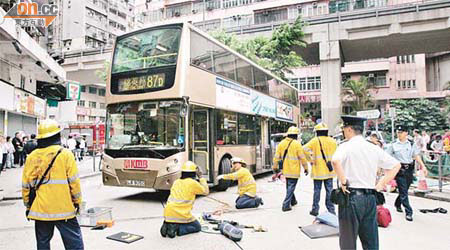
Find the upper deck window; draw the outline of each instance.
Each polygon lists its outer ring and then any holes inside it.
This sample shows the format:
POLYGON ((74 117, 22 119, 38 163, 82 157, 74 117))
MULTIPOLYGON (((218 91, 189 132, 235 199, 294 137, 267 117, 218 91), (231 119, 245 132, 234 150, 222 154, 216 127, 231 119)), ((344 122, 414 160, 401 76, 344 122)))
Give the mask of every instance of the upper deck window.
POLYGON ((124 37, 117 41, 112 68, 112 74, 118 73, 165 66, 176 65, 181 33, 181 29, 177 27, 150 30, 124 37))

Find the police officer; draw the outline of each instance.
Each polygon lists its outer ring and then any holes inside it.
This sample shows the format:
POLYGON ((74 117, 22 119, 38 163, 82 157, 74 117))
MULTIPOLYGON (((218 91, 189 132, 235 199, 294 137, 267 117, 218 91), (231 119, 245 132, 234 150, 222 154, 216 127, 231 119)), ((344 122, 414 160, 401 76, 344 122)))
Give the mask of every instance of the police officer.
POLYGON ((27 210, 26 213, 28 219, 35 220, 35 232, 37 244, 37 249, 50 249, 50 241, 52 238, 55 225, 60 232, 65 248, 66 249, 84 249, 83 241, 80 227, 76 218, 76 213, 82 200, 80 182, 75 159, 71 151, 62 148, 61 143, 61 129, 56 121, 52 120, 42 120, 38 128, 37 147, 29 156, 26 162, 22 178, 22 192, 23 200, 27 210), (37 190, 35 199, 31 206, 29 203, 30 187, 36 187, 36 183, 41 179, 53 159, 53 164, 46 176, 45 180, 37 190))
POLYGON ((209 195, 209 188, 206 179, 201 178, 202 174, 200 170, 194 162, 188 161, 183 164, 181 178, 174 182, 171 188, 166 207, 164 209, 164 221, 159 233, 164 237, 168 236, 173 239, 176 235, 180 236, 201 231, 201 225, 191 213, 196 196, 197 195, 209 195), (195 180, 196 174, 200 181, 195 180))
POLYGON ((405 217, 408 222, 413 220, 412 216, 413 212, 409 202, 408 193, 409 188, 413 180, 414 168, 414 159, 419 163, 420 167, 424 172, 426 176, 427 171, 423 162, 420 156, 420 149, 417 144, 411 145, 407 138, 408 136, 408 131, 407 127, 399 124, 396 128, 397 134, 397 140, 393 143, 387 148, 387 152, 395 158, 401 163, 401 169, 397 174, 395 178, 398 186, 399 194, 395 202, 395 206, 398 212, 403 212, 402 207, 402 204, 405 209, 406 216, 405 217))
POLYGON ((376 218, 376 191, 382 190, 387 183, 394 178, 400 167, 400 163, 387 153, 377 146, 365 140, 362 135, 365 118, 350 116, 342 116, 343 124, 343 133, 347 141, 341 144, 337 149, 332 159, 332 163, 341 184, 342 191, 345 195, 347 201, 338 205, 339 219, 339 229, 340 233, 339 240, 341 249, 356 249, 356 240, 358 235, 364 249, 379 249, 378 234, 378 228, 376 218), (375 186, 378 167, 386 170, 384 177, 375 186))
POLYGON ((238 184, 239 196, 236 201, 236 209, 251 208, 256 208, 264 204, 261 198, 256 196, 256 183, 253 176, 250 172, 246 167, 247 165, 245 161, 240 158, 236 157, 231 159, 232 165, 232 169, 231 169, 234 173, 229 174, 225 175, 219 175, 217 179, 234 180, 238 180, 238 184))
POLYGON ((308 170, 306 158, 304 151, 301 144, 297 139, 298 138, 299 130, 297 127, 293 126, 288 129, 287 133, 287 137, 281 141, 277 147, 275 155, 273 161, 274 162, 273 169, 275 171, 279 171, 281 167, 283 174, 286 178, 286 196, 283 202, 282 211, 287 211, 292 210, 291 206, 295 206, 298 203, 294 193, 301 171, 301 165, 305 170, 306 175, 308 174, 308 170))
POLYGON ((331 161, 332 156, 336 150, 337 144, 335 140, 328 136, 328 126, 324 123, 319 123, 314 128, 316 136, 307 143, 304 147, 308 161, 312 164, 311 173, 311 177, 314 181, 314 190, 312 210, 310 211, 310 215, 317 216, 319 211, 319 205, 322 183, 324 184, 326 193, 326 200, 325 202, 328 212, 335 214, 335 209, 333 204, 330 199, 331 192, 333 187, 333 178, 336 176, 334 170, 327 167, 327 162, 331 161))

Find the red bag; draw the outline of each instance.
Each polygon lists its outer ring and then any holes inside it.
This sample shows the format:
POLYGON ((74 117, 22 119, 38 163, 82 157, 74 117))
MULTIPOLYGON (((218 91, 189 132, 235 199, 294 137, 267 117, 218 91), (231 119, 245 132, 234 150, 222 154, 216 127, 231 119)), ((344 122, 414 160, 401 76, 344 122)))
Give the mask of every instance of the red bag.
POLYGON ((388 226, 392 220, 390 212, 387 208, 383 207, 383 205, 378 205, 377 208, 377 218, 378 226, 383 227, 388 227, 388 226))

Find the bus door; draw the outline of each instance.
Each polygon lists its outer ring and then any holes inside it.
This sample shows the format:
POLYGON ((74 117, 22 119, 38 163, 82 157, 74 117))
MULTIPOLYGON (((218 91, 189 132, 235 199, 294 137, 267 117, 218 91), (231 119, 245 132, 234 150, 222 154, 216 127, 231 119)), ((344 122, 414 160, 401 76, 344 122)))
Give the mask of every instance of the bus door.
POLYGON ((272 156, 272 152, 270 136, 270 130, 269 119, 267 118, 263 118, 262 121, 261 126, 262 124, 261 131, 261 137, 263 152, 263 169, 271 169, 272 156))
POLYGON ((209 133, 210 129, 209 118, 209 113, 207 109, 194 109, 192 117, 193 125, 192 134, 191 138, 193 138, 192 160, 194 161, 201 170, 205 179, 211 182, 211 178, 210 171, 211 168, 210 163, 210 146, 209 148, 210 142, 209 133))

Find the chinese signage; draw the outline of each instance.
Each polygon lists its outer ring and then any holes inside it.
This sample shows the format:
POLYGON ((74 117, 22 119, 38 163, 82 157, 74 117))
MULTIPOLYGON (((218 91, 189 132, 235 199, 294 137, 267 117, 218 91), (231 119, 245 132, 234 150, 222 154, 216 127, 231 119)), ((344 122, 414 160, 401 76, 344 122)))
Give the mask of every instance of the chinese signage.
POLYGON ((232 110, 245 113, 252 113, 252 106, 251 93, 249 88, 242 87, 237 84, 231 82, 220 78, 216 78, 216 105, 221 108, 232 110))
POLYGON ((277 101, 276 102, 276 117, 279 118, 286 120, 293 121, 293 109, 292 105, 287 104, 277 101))
POLYGON ((66 98, 66 99, 73 100, 78 100, 80 99, 80 95, 81 89, 80 85, 76 83, 73 83, 69 82, 68 84, 67 82, 67 86, 66 91, 67 89, 66 98))
POLYGON ((119 79, 118 84, 118 91, 121 92, 140 90, 158 89, 164 87, 166 83, 165 74, 161 73, 160 74, 146 75, 145 76, 125 78, 119 79))
POLYGON ((316 103, 321 102, 321 95, 299 95, 299 103, 316 103))
POLYGON ((20 2, 20 1, 12 7, 6 14, 3 18, 10 18, 15 20, 20 26, 25 27, 47 27, 54 21, 57 16, 58 12, 58 6, 55 4, 48 4, 38 3, 37 1, 25 2, 20 2))
POLYGON ((46 105, 45 101, 28 93, 25 92, 15 88, 14 93, 14 103, 15 111, 22 113, 33 115, 43 118, 45 117, 45 105, 46 105))
POLYGON ((275 99, 271 97, 266 96, 255 91, 252 91, 252 112, 258 115, 260 115, 275 118, 276 116, 276 106, 275 99))

